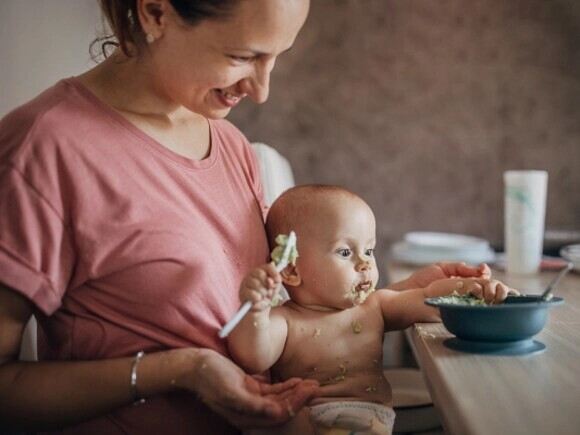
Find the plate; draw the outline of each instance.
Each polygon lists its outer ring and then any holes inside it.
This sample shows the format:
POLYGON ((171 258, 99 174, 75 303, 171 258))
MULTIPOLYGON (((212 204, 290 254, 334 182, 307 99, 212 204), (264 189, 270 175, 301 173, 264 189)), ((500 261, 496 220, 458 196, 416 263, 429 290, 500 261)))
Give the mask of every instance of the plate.
POLYGON ((546 347, 543 343, 531 339, 514 342, 485 342, 465 340, 456 337, 448 339, 443 342, 444 346, 454 350, 470 353, 482 354, 496 356, 507 356, 532 355, 540 353, 544 351, 546 347))
POLYGON ((580 271, 580 244, 569 245, 565 246, 560 250, 560 254, 563 258, 572 263, 575 271, 580 271))
POLYGON ((452 249, 428 248, 422 248, 404 241, 400 241, 392 245, 391 250, 391 255, 393 260, 413 265, 425 265, 441 261, 448 262, 464 262, 475 265, 485 262, 492 262, 496 255, 489 245, 485 248, 471 249, 452 249))
POLYGON ((466 235, 450 233, 436 232, 409 232, 404 237, 404 241, 410 245, 420 248, 434 248, 442 250, 451 250, 455 251, 460 250, 486 250, 490 247, 488 241, 484 239, 466 235))

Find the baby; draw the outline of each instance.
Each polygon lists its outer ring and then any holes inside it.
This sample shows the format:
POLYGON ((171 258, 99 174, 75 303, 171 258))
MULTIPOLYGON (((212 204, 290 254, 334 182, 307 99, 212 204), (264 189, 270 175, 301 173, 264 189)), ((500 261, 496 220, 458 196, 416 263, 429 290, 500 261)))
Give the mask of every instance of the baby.
POLYGON ((271 262, 254 269, 241 283, 240 296, 242 301, 251 300, 254 306, 229 336, 228 346, 234 360, 249 373, 257 373, 270 369, 273 382, 279 382, 294 377, 314 379, 320 383, 322 394, 277 433, 339 433, 336 428, 349 430, 341 433, 391 433, 395 416, 390 386, 383 374, 382 357, 384 332, 406 328, 416 322, 440 321, 438 309, 424 305, 424 298, 448 295, 455 291, 498 302, 516 291, 486 276, 479 278, 451 278, 434 281, 426 287, 399 291, 387 289, 375 290, 379 275, 374 253, 376 239, 374 214, 368 205, 354 193, 338 186, 304 185, 289 189, 275 201, 268 214, 266 226, 271 247, 278 234, 297 233, 298 260, 278 273, 271 262), (276 297, 282 282, 291 298, 281 306, 271 308, 271 300, 276 297))

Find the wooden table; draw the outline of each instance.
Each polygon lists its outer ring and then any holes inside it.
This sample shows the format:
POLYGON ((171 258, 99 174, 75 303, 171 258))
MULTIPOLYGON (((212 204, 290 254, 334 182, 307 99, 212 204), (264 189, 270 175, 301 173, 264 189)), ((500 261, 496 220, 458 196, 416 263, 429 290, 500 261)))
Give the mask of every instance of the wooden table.
MULTIPOLYGON (((492 356, 454 351, 444 346, 443 341, 452 336, 441 323, 421 323, 407 330, 406 335, 424 375, 428 387, 441 419, 446 434, 469 435, 533 434, 544 435, 580 434, 580 273, 571 271, 554 291, 555 295, 565 298, 564 304, 550 309, 546 326, 534 339, 546 345, 546 350, 541 354, 518 356, 492 356)), ((519 277, 495 271, 493 276, 526 294, 540 294, 557 272, 546 272, 530 277, 519 277)), ((396 281, 408 276, 415 269, 395 264, 389 264, 389 279, 396 281)))

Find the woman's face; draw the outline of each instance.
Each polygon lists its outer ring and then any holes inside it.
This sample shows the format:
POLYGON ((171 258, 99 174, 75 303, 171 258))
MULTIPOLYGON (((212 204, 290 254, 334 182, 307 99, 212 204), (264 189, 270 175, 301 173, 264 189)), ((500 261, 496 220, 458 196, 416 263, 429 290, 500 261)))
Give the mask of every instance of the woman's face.
POLYGON ((246 96, 258 103, 266 101, 269 90, 269 77, 277 56, 291 48, 297 35, 305 20, 309 9, 309 0, 240 0, 230 16, 218 19, 207 19, 193 27, 183 22, 167 1, 161 19, 160 36, 149 46, 152 63, 151 74, 154 91, 170 105, 181 106, 206 117, 214 119, 222 118, 246 96))

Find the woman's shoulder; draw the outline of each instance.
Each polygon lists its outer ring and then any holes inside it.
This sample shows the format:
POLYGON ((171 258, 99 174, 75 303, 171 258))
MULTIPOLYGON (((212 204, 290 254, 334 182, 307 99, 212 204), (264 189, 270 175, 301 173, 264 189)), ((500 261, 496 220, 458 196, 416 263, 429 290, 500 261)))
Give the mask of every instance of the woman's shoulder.
POLYGON ((243 150, 250 147, 249 141, 242 131, 232 123, 225 119, 221 119, 217 120, 209 120, 212 132, 213 139, 217 139, 222 144, 227 147, 232 147, 238 150, 243 150))
POLYGON ((51 137, 51 133, 60 134, 66 130, 75 130, 79 127, 76 122, 78 118, 81 99, 71 79, 63 79, 41 93, 33 99, 14 109, 0 120, 0 138, 4 144, 7 138, 18 141, 35 134, 45 138, 51 137))
POLYGON ((0 122, 0 155, 3 159, 28 154, 49 154, 60 148, 64 142, 68 148, 73 144, 82 142, 82 138, 86 139, 88 132, 95 133, 101 111, 87 97, 71 78, 61 80, 31 100, 8 113, 0 122))

